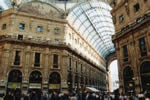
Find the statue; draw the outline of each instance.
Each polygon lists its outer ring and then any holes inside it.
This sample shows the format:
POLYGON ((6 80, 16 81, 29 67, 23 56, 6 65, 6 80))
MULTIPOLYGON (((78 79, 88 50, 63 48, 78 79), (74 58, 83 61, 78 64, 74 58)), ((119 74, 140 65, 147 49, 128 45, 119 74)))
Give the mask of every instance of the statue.
POLYGON ((20 4, 22 0, 11 0, 12 4, 11 3, 12 7, 16 7, 20 4))

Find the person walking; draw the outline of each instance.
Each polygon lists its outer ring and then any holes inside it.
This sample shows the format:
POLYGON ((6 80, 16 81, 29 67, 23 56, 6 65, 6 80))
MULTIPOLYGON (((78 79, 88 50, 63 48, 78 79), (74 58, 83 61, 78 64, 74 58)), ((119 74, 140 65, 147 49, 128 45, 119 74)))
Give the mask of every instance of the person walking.
POLYGON ((23 100, 29 100, 29 97, 25 94, 24 93, 23 100))

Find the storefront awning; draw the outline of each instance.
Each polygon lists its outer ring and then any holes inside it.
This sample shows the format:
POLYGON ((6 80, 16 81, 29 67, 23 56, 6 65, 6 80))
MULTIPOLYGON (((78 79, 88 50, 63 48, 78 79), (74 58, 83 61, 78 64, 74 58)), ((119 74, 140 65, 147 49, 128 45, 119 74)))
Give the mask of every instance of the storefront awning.
POLYGON ((86 87, 86 90, 90 92, 101 92, 97 89, 92 87, 86 87))

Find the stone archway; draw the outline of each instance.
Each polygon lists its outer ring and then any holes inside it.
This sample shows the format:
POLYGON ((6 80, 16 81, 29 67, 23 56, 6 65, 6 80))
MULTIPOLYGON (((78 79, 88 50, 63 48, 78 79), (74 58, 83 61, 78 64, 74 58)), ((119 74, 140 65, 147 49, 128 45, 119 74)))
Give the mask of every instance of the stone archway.
POLYGON ((16 96, 21 96, 21 92, 22 78, 22 72, 18 70, 13 70, 9 72, 8 78, 7 89, 7 93, 10 92, 14 94, 16 96))
POLYGON ((52 90, 60 91, 61 85, 61 77, 59 73, 57 72, 52 72, 49 77, 49 91, 54 91, 52 90))
POLYGON ((142 63, 140 68, 141 80, 143 91, 150 90, 150 61, 146 61, 142 63))
MULTIPOLYGON (((113 61, 117 60, 117 57, 115 52, 107 56, 106 60, 106 64, 107 76, 106 77, 107 81, 107 85, 106 83, 107 88, 111 93, 112 91, 112 85, 110 71, 111 67, 109 66, 111 65, 113 61)), ((117 70, 117 72, 118 72, 118 71, 117 70)), ((119 84, 119 83, 118 82, 118 84, 119 84)))
POLYGON ((30 74, 29 79, 29 89, 30 91, 28 92, 32 92, 35 91, 39 96, 41 94, 42 84, 42 76, 41 72, 37 71, 34 71, 30 74))
POLYGON ((123 75, 124 87, 125 93, 130 94, 134 92, 135 90, 134 79, 133 81, 134 76, 133 69, 132 71, 131 67, 127 66, 123 71, 123 75))
POLYGON ((112 92, 117 89, 119 88, 119 78, 118 73, 119 75, 118 70, 118 61, 116 60, 114 60, 110 63, 109 68, 107 73, 108 85, 109 83, 108 87, 109 85, 109 91, 112 92))

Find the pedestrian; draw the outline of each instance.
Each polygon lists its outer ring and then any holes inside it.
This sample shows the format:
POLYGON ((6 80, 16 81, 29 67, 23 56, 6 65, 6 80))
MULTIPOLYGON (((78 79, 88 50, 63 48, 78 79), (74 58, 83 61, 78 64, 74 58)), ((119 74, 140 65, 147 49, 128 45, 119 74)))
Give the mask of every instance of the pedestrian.
POLYGON ((10 100, 11 98, 11 93, 9 92, 4 96, 4 100, 10 100))
POLYGON ((36 94, 35 93, 34 100, 38 100, 38 95, 36 94))
POLYGON ((43 100, 48 100, 48 94, 46 93, 44 93, 43 98, 43 100))
POLYGON ((55 90, 54 92, 53 90, 53 93, 51 99, 52 100, 58 100, 58 95, 55 90))
POLYGON ((93 97, 91 93, 89 91, 86 96, 86 100, 93 100, 93 97))
POLYGON ((29 100, 29 97, 25 94, 23 94, 23 98, 25 99, 22 100, 29 100))

